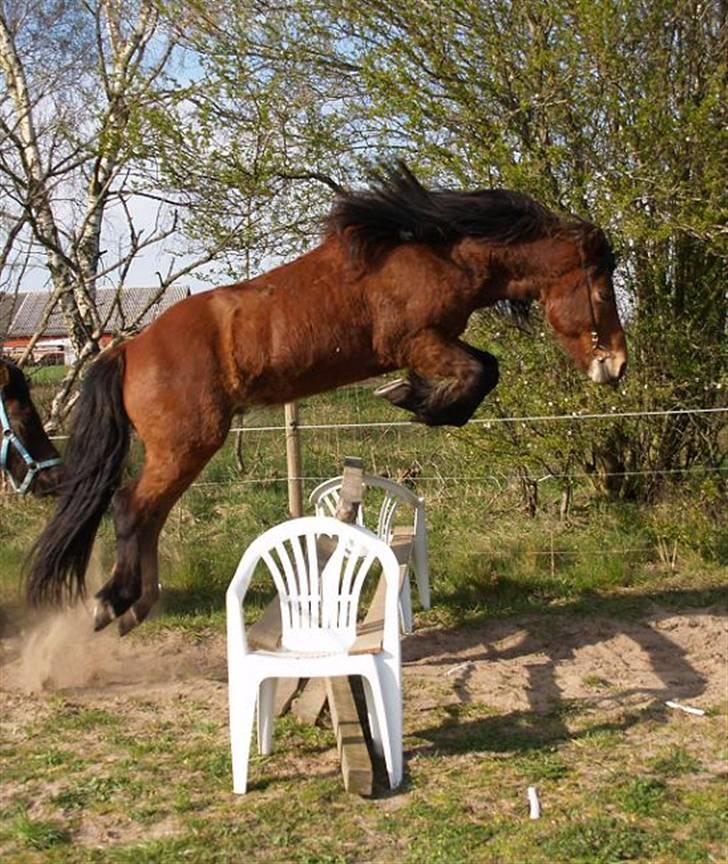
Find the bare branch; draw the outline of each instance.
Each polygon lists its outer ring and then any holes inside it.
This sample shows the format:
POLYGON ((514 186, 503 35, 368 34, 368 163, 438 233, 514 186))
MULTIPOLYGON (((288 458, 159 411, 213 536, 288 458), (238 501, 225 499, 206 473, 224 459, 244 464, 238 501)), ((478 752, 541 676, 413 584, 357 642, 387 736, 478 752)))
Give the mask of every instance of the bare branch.
POLYGON ((309 172, 302 171, 298 172, 277 172, 276 176, 284 180, 315 180, 325 185, 339 195, 345 191, 343 187, 328 175, 320 172, 313 171, 309 172))

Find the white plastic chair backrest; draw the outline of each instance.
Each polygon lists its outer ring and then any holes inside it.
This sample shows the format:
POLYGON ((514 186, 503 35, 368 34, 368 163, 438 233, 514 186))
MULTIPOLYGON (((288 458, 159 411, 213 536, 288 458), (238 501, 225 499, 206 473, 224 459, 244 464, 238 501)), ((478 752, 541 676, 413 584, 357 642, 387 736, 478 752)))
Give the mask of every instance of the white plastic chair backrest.
POLYGON ((398 567, 396 559, 388 546, 371 532, 329 517, 314 516, 290 520, 268 530, 249 546, 242 558, 227 592, 228 615, 240 620, 241 636, 243 629, 241 605, 253 574, 260 562, 266 566, 278 591, 281 615, 281 644, 284 649, 300 653, 322 654, 345 653, 356 638, 357 611, 361 589, 374 563, 379 561, 386 581, 384 648, 398 642, 398 567), (331 540, 326 545, 333 550, 321 568, 319 540, 331 540))
MULTIPOLYGON (((363 481, 365 488, 377 488, 383 490, 384 496, 379 510, 376 531, 377 536, 386 542, 390 542, 394 520, 398 506, 403 503, 413 508, 416 514, 422 500, 404 486, 386 478, 364 474, 363 481)), ((334 515, 338 504, 343 478, 337 477, 322 483, 313 490, 308 499, 313 504, 317 515, 334 515)), ((364 525, 364 506, 362 503, 357 512, 357 524, 364 525)))

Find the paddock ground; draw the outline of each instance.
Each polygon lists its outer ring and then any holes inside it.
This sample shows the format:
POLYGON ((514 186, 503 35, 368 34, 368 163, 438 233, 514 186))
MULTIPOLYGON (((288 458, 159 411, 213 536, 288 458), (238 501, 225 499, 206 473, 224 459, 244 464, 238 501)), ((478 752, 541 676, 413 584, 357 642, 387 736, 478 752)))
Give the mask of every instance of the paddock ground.
POLYGON ((393 795, 380 782, 374 799, 362 800, 343 792, 332 731, 280 718, 272 756, 254 759, 248 796, 232 796, 227 730, 225 649, 220 629, 205 634, 151 628, 121 642, 113 631, 93 635, 86 608, 21 629, 5 608, 1 635, 0 856, 4 862, 296 862, 300 864, 351 862, 720 862, 726 860, 726 739, 728 634, 724 590, 719 588, 698 593, 683 588, 638 599, 623 591, 587 608, 566 602, 545 614, 501 617, 451 629, 420 615, 419 628, 404 644, 406 785, 393 795), (544 809, 540 821, 528 820, 527 786, 536 785, 544 809), (667 699, 699 707, 707 713, 698 717, 666 707, 667 699))

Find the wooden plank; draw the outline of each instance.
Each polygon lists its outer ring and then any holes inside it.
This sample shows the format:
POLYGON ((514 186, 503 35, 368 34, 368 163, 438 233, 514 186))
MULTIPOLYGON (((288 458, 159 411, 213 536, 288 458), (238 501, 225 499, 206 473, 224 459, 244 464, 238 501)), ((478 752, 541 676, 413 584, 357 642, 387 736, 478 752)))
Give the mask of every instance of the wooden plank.
POLYGON ((279 716, 287 712, 290 708, 298 692, 300 683, 300 679, 296 678, 279 678, 277 680, 274 707, 274 715, 279 716))
MULTIPOLYGON (((371 603, 364 619, 357 627, 357 638, 348 652, 353 655, 369 653, 379 653, 382 649, 384 622, 385 600, 386 587, 383 577, 380 577, 371 603)), ((399 570, 399 590, 402 591, 405 585, 408 591, 409 564, 401 564, 399 570)))
POLYGON ((332 722, 336 736, 345 788, 349 792, 363 796, 371 796, 373 787, 373 768, 349 682, 347 677, 326 678, 326 690, 331 713, 332 722))
MULTIPOLYGON (((379 578, 373 597, 363 621, 357 627, 357 638, 350 650, 350 654, 376 653, 382 650, 386 585, 383 577, 379 578)), ((399 591, 409 590, 409 564, 412 552, 414 540, 414 535, 411 528, 396 528, 393 532, 393 536, 390 545, 399 564, 399 591)))
POLYGON ((394 527, 392 538, 389 545, 394 553, 397 560, 400 565, 409 564, 412 554, 414 546, 414 530, 410 527, 394 527))
POLYGON ((355 522, 364 495, 363 480, 363 460, 353 457, 345 457, 340 495, 335 514, 336 518, 350 524, 355 522))
MULTIPOLYGON (((373 768, 349 683, 347 678, 327 678, 324 683, 338 747, 345 790, 365 796, 372 795, 373 779, 373 768)), ((354 458, 345 458, 342 485, 336 513, 337 518, 348 523, 355 522, 364 495, 363 476, 363 460, 354 458)))
POLYGON ((305 723, 315 724, 322 712, 326 704, 327 694, 324 678, 314 678, 308 680, 297 697, 292 703, 291 712, 296 718, 305 723))
POLYGON ((280 605, 277 596, 266 607, 260 619, 247 629, 247 640, 250 650, 261 650, 274 651, 280 648, 281 638, 281 628, 280 605))

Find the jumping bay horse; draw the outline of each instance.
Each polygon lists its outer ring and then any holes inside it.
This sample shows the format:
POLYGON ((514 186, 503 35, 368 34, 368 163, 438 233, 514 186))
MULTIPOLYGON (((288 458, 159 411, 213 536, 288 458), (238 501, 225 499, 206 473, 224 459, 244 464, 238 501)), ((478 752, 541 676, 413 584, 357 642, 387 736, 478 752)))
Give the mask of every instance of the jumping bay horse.
POLYGON ((59 453, 47 435, 31 398, 29 385, 22 371, 8 360, 0 358, 0 429, 2 436, 0 440, 0 471, 6 473, 13 489, 22 496, 29 492, 38 497, 56 494, 63 474, 59 453))
POLYGON ((104 354, 90 369, 83 386, 65 459, 68 473, 55 515, 35 545, 28 582, 28 597, 33 604, 83 593, 86 566, 101 517, 111 503, 117 539, 116 563, 110 578, 96 594, 95 629, 101 629, 117 618, 122 636, 143 620, 158 598, 158 537, 171 508, 225 440, 233 416, 253 405, 280 404, 398 369, 407 369, 407 378, 381 388, 381 394, 428 425, 464 425, 499 378, 497 358, 459 340, 473 310, 504 300, 537 300, 569 356, 597 383, 616 382, 624 373, 627 349, 612 287, 613 255, 603 231, 588 222, 561 218, 524 194, 499 190, 464 192, 425 189, 402 163, 382 173, 367 191, 341 193, 329 214, 324 241, 310 252, 253 280, 194 295, 172 307, 138 335, 104 354), (119 490, 132 427, 145 447, 144 465, 138 477, 119 490))

